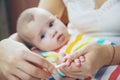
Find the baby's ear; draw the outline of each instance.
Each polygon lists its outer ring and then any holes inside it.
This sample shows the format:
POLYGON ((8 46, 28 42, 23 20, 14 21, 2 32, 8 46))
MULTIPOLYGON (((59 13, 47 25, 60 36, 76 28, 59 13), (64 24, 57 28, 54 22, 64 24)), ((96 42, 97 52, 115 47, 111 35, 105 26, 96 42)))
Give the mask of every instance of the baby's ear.
POLYGON ((38 53, 43 52, 41 50, 35 47, 32 47, 31 50, 32 51, 36 53, 38 53))

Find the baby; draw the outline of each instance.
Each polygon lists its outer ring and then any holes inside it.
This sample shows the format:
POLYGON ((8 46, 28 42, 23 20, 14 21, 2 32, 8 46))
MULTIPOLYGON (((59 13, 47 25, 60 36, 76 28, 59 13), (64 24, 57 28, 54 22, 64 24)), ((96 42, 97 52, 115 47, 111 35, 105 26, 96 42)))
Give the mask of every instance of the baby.
POLYGON ((23 43, 24 43, 28 46, 31 47, 31 46, 34 48, 30 48, 34 51, 40 52, 43 51, 48 51, 55 50, 59 48, 64 46, 68 41, 70 39, 70 35, 67 30, 67 27, 58 19, 50 13, 45 10, 38 8, 32 8, 25 10, 20 16, 17 22, 17 31, 18 35, 21 39, 23 43))
MULTIPOLYGON (((33 48, 30 49, 36 52, 41 52, 40 55, 47 59, 47 60, 51 62, 55 65, 59 65, 57 64, 61 62, 57 62, 56 59, 60 57, 60 54, 58 54, 64 52, 66 56, 67 55, 73 52, 79 51, 82 47, 88 44, 93 42, 97 42, 98 44, 109 43, 109 44, 112 43, 108 41, 103 39, 96 39, 92 37, 88 37, 81 34, 70 34, 68 31, 68 29, 65 24, 61 22, 58 18, 54 16, 49 12, 43 9, 39 8, 31 8, 24 11, 23 12, 20 16, 17 22, 17 29, 18 37, 20 37, 23 43, 24 43, 28 46, 33 48)), ((67 74, 62 73, 58 68, 58 70, 57 77, 61 78, 66 77, 67 74)), ((74 80, 76 79, 68 78, 68 80, 74 80)), ((80 58, 80 61, 83 60, 84 62, 84 58, 83 56, 81 60, 80 58)), ((81 62, 77 62, 77 64, 81 64, 79 63, 81 62)), ((57 80, 59 79, 55 77, 57 80)))

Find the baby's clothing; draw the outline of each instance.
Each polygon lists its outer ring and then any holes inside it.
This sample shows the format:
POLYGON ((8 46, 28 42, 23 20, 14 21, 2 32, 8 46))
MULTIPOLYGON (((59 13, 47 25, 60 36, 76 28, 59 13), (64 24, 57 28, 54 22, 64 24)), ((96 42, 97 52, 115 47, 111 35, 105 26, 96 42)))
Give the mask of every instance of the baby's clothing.
POLYGON ((60 56, 59 52, 60 53, 63 52, 67 55, 73 52, 76 52, 80 50, 80 49, 88 44, 95 42, 99 44, 115 44, 107 40, 103 39, 99 39, 91 37, 86 36, 81 34, 75 34, 72 36, 71 37, 67 44, 62 47, 58 49, 53 51, 49 51, 40 53, 41 57, 42 56, 55 65, 57 65, 56 60, 55 62, 55 58, 59 58, 60 56))
MULTIPOLYGON (((80 49, 88 44, 92 43, 96 43, 95 42, 99 44, 108 44, 115 45, 115 43, 109 41, 101 38, 102 39, 98 39, 96 38, 90 37, 80 34, 76 34, 72 35, 68 43, 63 47, 54 51, 43 52, 39 54, 41 55, 49 61, 55 65, 58 65, 56 61, 56 58, 59 58, 60 54, 58 53, 63 52, 67 53, 65 54, 68 55, 73 52, 79 51, 80 49)), ((98 72, 91 77, 90 78, 89 80, 97 79, 104 78, 102 79, 103 80, 108 80, 110 75, 111 73, 112 75, 112 71, 116 70, 114 69, 120 69, 118 67, 120 66, 109 66, 111 67, 106 67, 102 68, 99 70, 98 71, 98 72), (105 74, 105 76, 103 77, 103 74, 105 74), (106 71, 109 70, 111 71, 106 71), (105 78, 107 79, 104 79, 105 78)), ((81 79, 79 80, 85 80, 83 79, 79 78, 81 79)))

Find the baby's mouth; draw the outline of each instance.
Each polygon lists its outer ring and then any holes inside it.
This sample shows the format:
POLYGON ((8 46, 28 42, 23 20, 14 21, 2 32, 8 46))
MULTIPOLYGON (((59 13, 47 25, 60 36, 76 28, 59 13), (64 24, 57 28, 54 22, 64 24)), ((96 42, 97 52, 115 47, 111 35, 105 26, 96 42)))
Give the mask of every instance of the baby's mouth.
POLYGON ((61 34, 57 37, 57 41, 60 43, 64 41, 65 40, 65 36, 62 34, 61 34))

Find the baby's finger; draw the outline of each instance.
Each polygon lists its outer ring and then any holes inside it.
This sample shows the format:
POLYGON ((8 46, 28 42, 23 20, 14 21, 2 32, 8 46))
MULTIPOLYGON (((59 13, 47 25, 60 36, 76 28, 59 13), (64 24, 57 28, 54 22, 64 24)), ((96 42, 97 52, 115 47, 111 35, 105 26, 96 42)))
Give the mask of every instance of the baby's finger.
POLYGON ((81 61, 79 59, 75 59, 74 61, 76 66, 80 67, 79 66, 81 65, 81 61))
POLYGON ((85 61, 85 56, 80 56, 79 59, 82 63, 83 62, 85 61))
POLYGON ((65 61, 66 65, 66 66, 70 66, 70 64, 74 61, 70 58, 67 58, 66 63, 65 61))
POLYGON ((69 62, 74 60, 75 59, 71 56, 75 56, 72 54, 70 54, 66 56, 61 60, 64 62, 68 61, 69 62))

